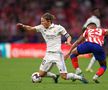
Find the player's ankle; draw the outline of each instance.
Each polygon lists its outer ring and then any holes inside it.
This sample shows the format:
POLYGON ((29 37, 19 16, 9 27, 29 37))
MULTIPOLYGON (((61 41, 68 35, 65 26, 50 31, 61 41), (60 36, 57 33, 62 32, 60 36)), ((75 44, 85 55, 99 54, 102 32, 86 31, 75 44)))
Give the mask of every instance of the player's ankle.
POLYGON ((74 72, 78 75, 82 73, 82 70, 80 68, 76 68, 76 72, 74 72))
POLYGON ((99 76, 96 74, 93 76, 93 80, 97 80, 99 76))

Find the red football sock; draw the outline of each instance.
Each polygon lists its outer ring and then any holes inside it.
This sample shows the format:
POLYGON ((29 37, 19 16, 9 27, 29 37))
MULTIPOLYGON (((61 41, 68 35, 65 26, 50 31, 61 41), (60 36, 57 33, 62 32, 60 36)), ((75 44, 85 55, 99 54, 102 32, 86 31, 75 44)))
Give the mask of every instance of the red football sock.
POLYGON ((75 69, 79 67, 78 60, 78 59, 79 58, 75 57, 71 59, 72 64, 75 69))
POLYGON ((96 73, 98 76, 104 75, 102 74, 105 72, 104 68, 101 67, 101 69, 100 67, 96 73))

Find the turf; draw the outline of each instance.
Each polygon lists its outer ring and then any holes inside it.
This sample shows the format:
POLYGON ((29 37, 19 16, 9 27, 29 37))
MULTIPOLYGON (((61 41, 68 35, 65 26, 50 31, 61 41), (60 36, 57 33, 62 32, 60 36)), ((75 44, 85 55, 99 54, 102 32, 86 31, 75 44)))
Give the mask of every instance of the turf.
MULTIPOLYGON (((82 69, 85 76, 89 81, 89 84, 84 84, 79 81, 73 82, 71 80, 65 81, 67 80, 61 80, 63 79, 59 78, 59 83, 57 84, 55 84, 51 78, 43 78, 42 83, 35 84, 31 82, 31 78, 30 78, 32 73, 36 71, 38 71, 41 61, 41 59, 26 59, 28 58, 20 59, 15 59, 17 58, 12 59, 0 58, 0 90, 67 90, 65 89, 70 90, 107 90, 108 88, 108 74, 108 70, 106 70, 105 74, 99 79, 101 83, 99 84, 95 84, 92 80, 92 78, 99 66, 98 63, 95 63, 94 68, 93 66, 94 71, 93 73, 87 72, 85 72, 85 69, 89 62, 89 59, 84 58, 80 58, 79 62, 80 64, 81 69, 82 69)), ((69 72, 74 72, 74 70, 69 59, 68 61, 67 59, 66 64, 67 68, 69 72)), ((53 67, 52 72, 56 73, 57 74, 59 73, 56 67, 54 65, 54 69, 53 67)))

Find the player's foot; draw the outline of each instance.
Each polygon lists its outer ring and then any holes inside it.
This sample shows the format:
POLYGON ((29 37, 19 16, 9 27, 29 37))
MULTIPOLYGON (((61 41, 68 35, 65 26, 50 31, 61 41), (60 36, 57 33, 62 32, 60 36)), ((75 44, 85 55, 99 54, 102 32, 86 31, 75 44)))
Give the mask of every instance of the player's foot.
POLYGON ((88 82, 84 77, 81 78, 83 79, 79 80, 85 84, 89 83, 88 82))
POLYGON ((58 79, 60 75, 56 75, 56 76, 57 77, 53 78, 55 83, 58 83, 58 79))
POLYGON ((91 72, 92 74, 93 70, 91 69, 86 69, 86 72, 91 72))
MULTIPOLYGON (((82 74, 82 71, 77 74, 78 75, 79 75, 83 77, 85 76, 82 74)), ((77 80, 73 78, 72 77, 72 81, 75 82, 77 80)))
POLYGON ((82 74, 82 70, 79 68, 77 68, 75 72, 75 74, 80 75, 82 74))
POLYGON ((94 82, 98 84, 99 83, 100 83, 97 79, 93 79, 94 82))

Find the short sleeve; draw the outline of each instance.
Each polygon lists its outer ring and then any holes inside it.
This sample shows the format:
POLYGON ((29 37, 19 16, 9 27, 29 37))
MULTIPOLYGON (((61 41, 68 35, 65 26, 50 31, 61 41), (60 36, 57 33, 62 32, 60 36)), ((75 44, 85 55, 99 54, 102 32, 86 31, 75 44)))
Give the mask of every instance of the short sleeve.
POLYGON ((33 28, 35 28, 37 32, 41 32, 41 29, 42 25, 38 25, 33 28))
POLYGON ((107 32, 107 29, 102 29, 103 33, 104 36, 107 32))
POLYGON ((59 28, 62 35, 65 35, 67 32, 63 26, 59 25, 59 28))
POLYGON ((83 37, 86 37, 87 35, 87 30, 85 30, 83 34, 83 37))

